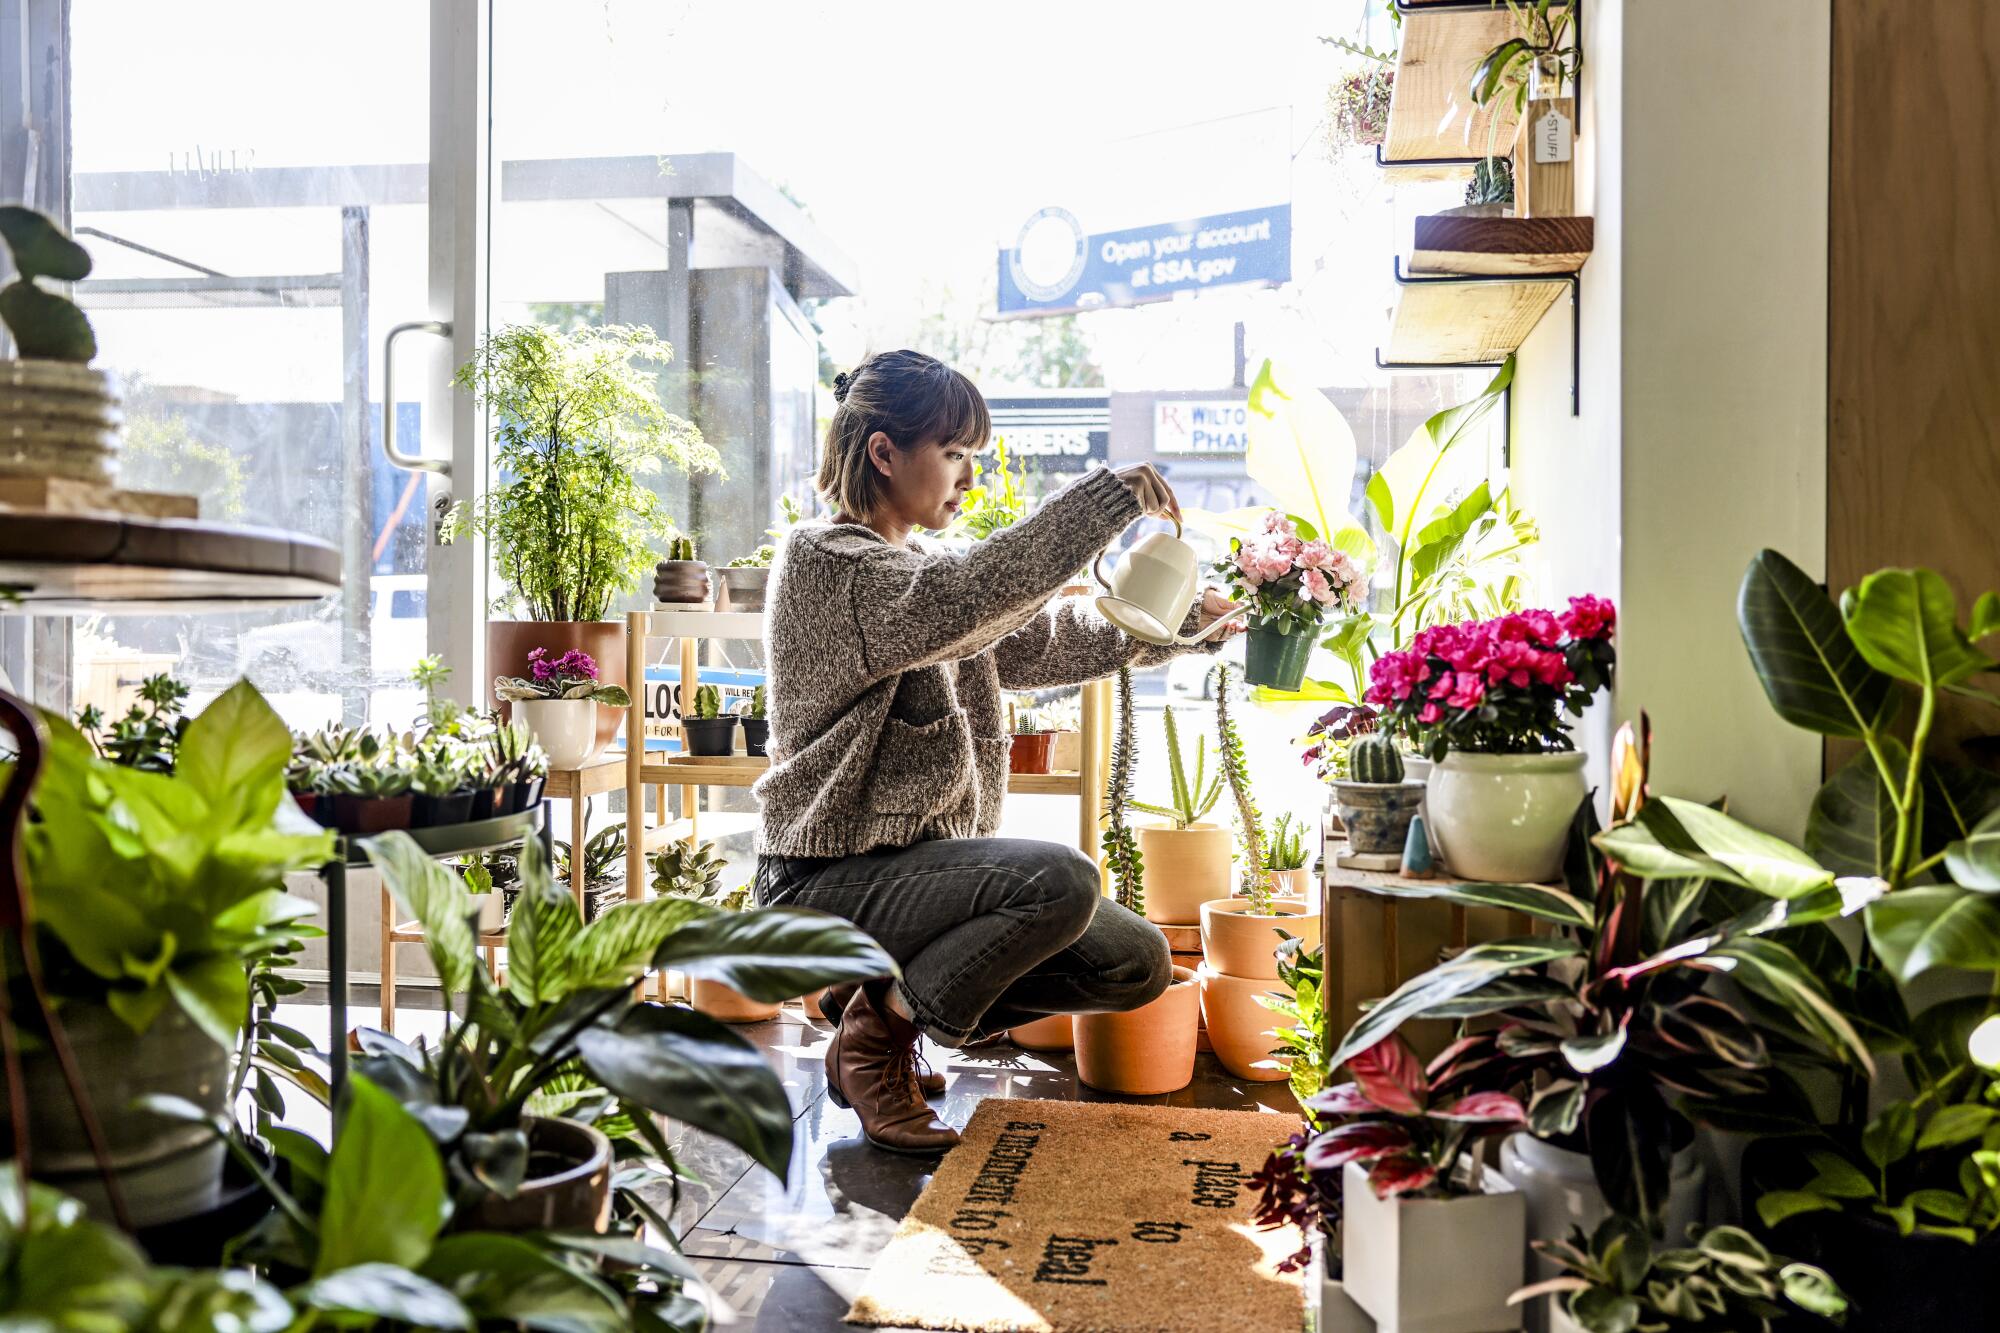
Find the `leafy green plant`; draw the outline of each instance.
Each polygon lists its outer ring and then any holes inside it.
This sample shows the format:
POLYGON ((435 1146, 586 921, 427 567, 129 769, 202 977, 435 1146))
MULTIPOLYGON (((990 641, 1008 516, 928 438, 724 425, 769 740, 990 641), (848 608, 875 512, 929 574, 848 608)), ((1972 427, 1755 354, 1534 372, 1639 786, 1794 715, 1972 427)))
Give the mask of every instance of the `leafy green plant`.
POLYGON ((445 729, 458 720, 465 711, 464 705, 439 692, 452 675, 451 669, 439 655, 427 655, 418 659, 411 673, 412 681, 423 691, 425 698, 425 720, 431 729, 445 729))
POLYGON ((1384 143, 1394 85, 1395 73, 1392 55, 1390 64, 1375 63, 1365 68, 1344 73, 1329 85, 1326 104, 1330 155, 1336 162, 1341 151, 1355 147, 1370 147, 1384 143))
MULTIPOLYGON (((583 871, 586 894, 584 901, 586 921, 594 921, 610 906, 624 897, 625 829, 621 822, 607 826, 586 840, 583 850, 583 871)), ((556 879, 565 883, 571 882, 573 850, 568 842, 559 840, 553 843, 556 879)))
POLYGON ((125 716, 112 723, 106 735, 103 711, 91 704, 78 711, 76 726, 90 741, 100 757, 115 763, 152 772, 172 773, 176 749, 190 721, 183 712, 191 688, 161 672, 143 679, 139 688, 139 700, 130 706, 125 716))
POLYGON ((690 839, 673 843, 655 855, 652 863, 655 875, 652 886, 655 895, 680 897, 712 905, 721 902, 720 879, 726 867, 726 860, 711 842, 693 843, 690 839))
POLYGON ((18 277, 0 290, 0 321, 6 325, 20 357, 87 364, 97 353, 97 345, 88 318, 71 300, 40 287, 38 278, 72 283, 86 278, 92 270, 91 256, 51 219, 24 206, 0 206, 0 240, 7 245, 18 277))
POLYGON ((1268 871, 1289 871, 1305 867, 1309 860, 1304 838, 1306 827, 1304 820, 1295 820, 1289 812, 1279 815, 1274 825, 1266 830, 1262 839, 1264 868, 1268 871))
POLYGON ((1504 156, 1487 156, 1476 161, 1464 195, 1466 205, 1494 204, 1506 205, 1514 203, 1515 193, 1511 158, 1504 156))
POLYGON ((1330 1051, 1327 1017, 1323 1000, 1325 946, 1307 947, 1306 941, 1279 929, 1280 942, 1276 950, 1279 983, 1274 993, 1256 997, 1264 1007, 1292 1019, 1292 1024, 1274 1029, 1273 1035, 1281 1043, 1270 1054, 1289 1059, 1289 1086, 1302 1105, 1321 1090, 1333 1068, 1326 1062, 1330 1051))
POLYGON ((522 722, 514 722, 496 728, 485 744, 482 785, 489 787, 530 780, 547 775, 548 767, 547 755, 535 739, 532 729, 522 722))
POLYGON ((1118 668, 1116 692, 1116 724, 1107 775, 1105 798, 1105 827, 1102 837, 1104 860, 1111 877, 1115 902, 1135 913, 1144 914, 1143 859, 1127 813, 1134 805, 1131 797, 1134 770, 1138 759, 1132 672, 1128 666, 1118 668))
POLYGON ((1526 114, 1530 91, 1529 71, 1539 65, 1550 82, 1549 93, 1554 94, 1561 86, 1572 86, 1584 60, 1581 45, 1571 40, 1577 7, 1573 2, 1555 6, 1553 0, 1504 0, 1516 23, 1519 32, 1487 51, 1473 69, 1468 92, 1474 105, 1491 108, 1510 100, 1518 117, 1526 114))
POLYGON ((1270 911, 1271 889, 1263 852, 1261 821, 1252 795, 1244 748, 1230 713, 1228 667, 1220 668, 1216 711, 1218 742, 1218 766, 1231 794, 1244 850, 1239 869, 1242 896, 1248 900, 1251 913, 1266 914, 1270 911))
POLYGON ((1004 437, 995 437, 993 448, 994 465, 989 471, 975 458, 975 484, 968 490, 958 517, 948 531, 948 535, 966 535, 976 539, 984 539, 1026 517, 1029 506, 1023 487, 1024 478, 1019 468, 1012 465, 1004 437))
POLYGON ((304 817, 285 791, 292 736, 251 684, 240 681, 215 700, 184 730, 172 775, 135 769, 99 758, 82 735, 57 716, 44 715, 49 733, 45 767, 33 799, 37 817, 24 830, 25 857, 53 987, 71 999, 106 1004, 132 1030, 142 1033, 173 1003, 220 1044, 232 1046, 248 1007, 250 966, 302 932, 296 923, 315 909, 284 891, 285 872, 316 867, 332 857, 334 836, 304 817))
POLYGON ((1179 742, 1177 725, 1172 707, 1163 710, 1163 723, 1166 735, 1171 789, 1171 806, 1135 801, 1129 802, 1131 808, 1171 820, 1175 828, 1183 829, 1199 821, 1211 811, 1220 798, 1225 778, 1220 772, 1206 782, 1206 737, 1198 737, 1191 782, 1179 742))
POLYGON ((632 591, 654 563, 652 548, 673 531, 648 480, 666 464, 687 472, 721 473, 719 456, 692 424, 663 410, 654 369, 670 360, 672 350, 645 328, 584 326, 566 333, 541 325, 509 325, 484 340, 454 378, 491 412, 496 424, 495 471, 507 479, 458 514, 458 527, 487 536, 510 596, 536 621, 602 620, 613 598, 632 591))
POLYGON ((1759 1240, 1737 1226, 1691 1227, 1688 1247, 1656 1250, 1650 1234, 1629 1219, 1613 1216, 1600 1223, 1589 1238, 1577 1227, 1567 1240, 1535 1240, 1534 1247, 1566 1271, 1566 1275, 1524 1287, 1509 1299, 1513 1305, 1547 1295, 1559 1297, 1563 1310, 1588 1333, 1696 1333, 1715 1328, 1733 1333, 1771 1333, 1775 1321, 1800 1311, 1837 1320, 1847 1311, 1847 1300, 1824 1270, 1774 1256, 1759 1240))

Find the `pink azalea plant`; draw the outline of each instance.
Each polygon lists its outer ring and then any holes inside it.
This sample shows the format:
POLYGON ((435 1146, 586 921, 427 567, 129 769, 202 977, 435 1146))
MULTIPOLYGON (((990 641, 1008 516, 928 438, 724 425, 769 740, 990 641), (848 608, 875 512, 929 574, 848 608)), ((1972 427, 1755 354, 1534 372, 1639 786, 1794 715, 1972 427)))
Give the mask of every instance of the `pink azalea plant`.
POLYGON ((1231 538, 1229 555, 1216 562, 1213 570, 1224 578, 1232 596, 1253 606, 1251 624, 1289 634, 1313 630, 1331 608, 1351 614, 1362 606, 1367 592, 1367 571, 1350 555, 1321 538, 1307 521, 1275 510, 1266 516, 1261 531, 1249 538, 1231 538))
POLYGON ((1447 750, 1508 754, 1535 753, 1573 749, 1564 714, 1579 715, 1591 696, 1611 683, 1615 662, 1615 610, 1608 600, 1586 596, 1572 598, 1566 611, 1527 610, 1484 621, 1431 627, 1417 634, 1408 649, 1383 655, 1372 666, 1366 701, 1381 711, 1383 724, 1409 739, 1418 751, 1439 760, 1447 750))
POLYGON ((513 701, 544 699, 569 700, 583 699, 616 707, 629 707, 630 698, 622 688, 600 682, 598 665, 589 653, 572 649, 553 659, 546 648, 534 648, 529 654, 530 678, 500 677, 495 680, 495 694, 500 700, 513 701))

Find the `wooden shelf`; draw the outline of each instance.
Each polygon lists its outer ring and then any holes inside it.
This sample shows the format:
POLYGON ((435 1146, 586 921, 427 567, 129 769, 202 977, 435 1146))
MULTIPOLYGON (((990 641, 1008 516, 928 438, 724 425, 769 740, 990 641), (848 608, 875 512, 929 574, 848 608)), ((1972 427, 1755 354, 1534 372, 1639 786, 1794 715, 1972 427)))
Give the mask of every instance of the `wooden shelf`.
POLYGON ((603 754, 582 768, 569 770, 551 769, 547 776, 544 794, 548 798, 572 800, 589 797, 621 789, 625 781, 625 757, 622 750, 603 754))
POLYGON ((1416 218, 1409 272, 1415 275, 1455 274, 1468 275, 1566 275, 1582 269, 1594 246, 1594 218, 1588 217, 1515 218, 1432 215, 1416 218))
POLYGON ((340 552, 325 542, 281 531, 180 519, 8 511, 0 525, 0 602, 39 615, 86 614, 103 610, 182 612, 246 609, 314 601, 340 591, 340 552))
POLYGON ((1516 281, 1497 280, 1475 283, 1411 282, 1400 291, 1384 356, 1386 362, 1440 366, 1499 362, 1519 348, 1563 290, 1562 280, 1524 278, 1516 281))
POLYGON ((661 637, 761 640, 765 637, 765 618, 763 612, 732 612, 716 611, 704 606, 680 606, 656 603, 650 617, 648 634, 661 637))
POLYGON ((1470 175, 1473 162, 1488 152, 1489 134, 1497 118, 1497 133, 1491 133, 1491 152, 1504 156, 1511 152, 1519 126, 1511 102, 1481 110, 1472 104, 1468 89, 1473 70, 1487 51, 1517 33, 1514 20, 1507 7, 1482 3, 1440 7, 1402 4, 1401 43, 1384 142, 1377 159, 1394 180, 1464 179, 1470 175))

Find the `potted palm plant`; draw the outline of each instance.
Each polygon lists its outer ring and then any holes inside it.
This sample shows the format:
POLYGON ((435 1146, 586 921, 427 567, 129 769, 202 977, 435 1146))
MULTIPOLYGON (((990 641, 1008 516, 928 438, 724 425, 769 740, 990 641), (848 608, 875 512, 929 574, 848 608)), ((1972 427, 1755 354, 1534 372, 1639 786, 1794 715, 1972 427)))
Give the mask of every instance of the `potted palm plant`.
POLYGON ((493 686, 496 697, 514 706, 514 719, 527 726, 548 755, 549 766, 561 770, 577 770, 589 763, 599 751, 598 705, 618 711, 630 706, 630 697, 622 687, 601 681, 598 664, 590 654, 575 648, 552 658, 549 648, 539 647, 528 652, 530 676, 497 678, 493 686))
MULTIPOLYGON (((47 714, 48 743, 23 838, 24 866, 36 907, 35 940, 48 964, 49 983, 128 1216, 140 1227, 200 1213, 215 1203, 222 1179, 223 1151, 203 1134, 132 1105, 139 1092, 168 1093, 219 1114, 231 1097, 231 1052, 249 1009, 251 967, 303 935, 297 923, 313 906, 284 892, 284 874, 321 865, 333 855, 333 836, 301 814, 284 790, 292 746, 288 730, 253 687, 240 681, 212 702, 182 733, 173 774, 149 771, 103 760, 68 722, 47 714)), ((36 1044, 22 1054, 25 1105, 38 1173, 108 1219, 114 1212, 95 1163, 88 1122, 74 1106, 48 1032, 36 1031, 36 1044)))
MULTIPOLYGON (((497 422, 494 470, 507 479, 456 513, 457 526, 486 536, 507 591, 505 602, 527 619, 488 622, 487 661, 498 677, 526 677, 531 649, 581 650, 602 664, 606 683, 624 688, 624 626, 605 618, 615 599, 633 591, 653 561, 652 550, 672 532, 650 479, 667 466, 687 472, 720 472, 719 456, 693 425, 661 407, 655 368, 669 361, 672 350, 645 328, 586 326, 566 333, 545 325, 510 325, 486 338, 455 377, 497 422)), ((601 746, 616 736, 622 713, 608 709, 597 717, 601 746)))
POLYGON ((1148 919, 1163 925, 1198 925, 1201 905, 1230 883, 1231 835, 1227 826, 1205 821, 1221 796, 1225 777, 1219 772, 1210 777, 1206 765, 1206 737, 1198 737, 1191 770, 1182 753, 1174 709, 1163 709, 1170 782, 1169 805, 1128 800, 1128 808, 1163 818, 1166 823, 1140 826, 1136 831, 1144 874, 1143 909, 1148 919))
POLYGON ((88 366, 98 348, 88 319, 72 301, 39 285, 39 279, 73 283, 87 277, 93 265, 87 252, 48 218, 23 206, 0 206, 0 238, 11 254, 17 278, 0 290, 0 314, 19 356, 0 362, 0 475, 67 478, 105 484, 116 480, 123 416, 115 385, 108 373, 88 366))

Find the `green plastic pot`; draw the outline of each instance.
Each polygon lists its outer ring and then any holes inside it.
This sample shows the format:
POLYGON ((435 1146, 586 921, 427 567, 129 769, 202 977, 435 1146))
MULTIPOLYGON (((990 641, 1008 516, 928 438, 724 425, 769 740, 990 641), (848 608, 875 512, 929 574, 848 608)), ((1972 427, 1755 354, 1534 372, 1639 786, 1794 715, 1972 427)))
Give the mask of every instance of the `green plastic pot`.
POLYGON ((1253 626, 1247 633, 1244 679, 1251 686, 1266 686, 1285 691, 1297 691, 1303 680, 1306 666, 1315 642, 1315 633, 1312 629, 1288 634, 1267 626, 1253 626))

